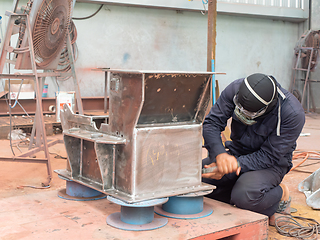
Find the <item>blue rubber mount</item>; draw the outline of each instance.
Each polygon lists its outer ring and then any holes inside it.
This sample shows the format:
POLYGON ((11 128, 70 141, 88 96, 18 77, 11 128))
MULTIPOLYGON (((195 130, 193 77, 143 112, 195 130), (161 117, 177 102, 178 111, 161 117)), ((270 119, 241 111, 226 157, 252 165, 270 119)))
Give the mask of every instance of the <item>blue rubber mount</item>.
POLYGON ((73 181, 67 181, 66 184, 66 192, 69 196, 86 198, 89 197, 93 197, 97 196, 101 194, 102 193, 98 191, 83 185, 73 181))
POLYGON ((213 212, 212 208, 208 205, 203 202, 203 196, 185 196, 181 195, 183 196, 176 196, 170 197, 167 203, 166 203, 161 206, 156 206, 155 209, 155 213, 162 216, 179 219, 196 219, 205 217, 211 215, 213 212))
POLYGON ((129 224, 122 221, 121 219, 120 212, 116 212, 108 216, 106 221, 108 225, 109 225, 115 228, 128 231, 141 231, 152 230, 160 228, 164 226, 168 223, 168 219, 166 218, 154 218, 152 221, 152 222, 140 225, 129 224))
POLYGON ((169 219, 163 218, 154 218, 154 206, 162 204, 168 201, 168 198, 155 199, 134 203, 128 203, 116 198, 112 197, 113 196, 108 196, 108 200, 112 202, 121 206, 121 213, 117 212, 112 214, 107 217, 107 224, 116 228, 124 230, 139 231, 156 229, 162 227, 166 225, 169 219))
POLYGON ((130 224, 139 225, 146 224, 152 222, 152 221, 154 217, 154 207, 129 207, 121 206, 121 220, 126 223, 130 224))
POLYGON ((162 205, 162 209, 167 212, 177 214, 195 214, 199 213, 203 211, 203 196, 193 197, 180 197, 174 196, 169 198, 169 201, 162 205))
POLYGON ((66 189, 59 191, 58 196, 61 198, 68 200, 85 201, 92 200, 96 200, 104 198, 108 197, 107 196, 96 190, 70 180, 66 180, 66 189))

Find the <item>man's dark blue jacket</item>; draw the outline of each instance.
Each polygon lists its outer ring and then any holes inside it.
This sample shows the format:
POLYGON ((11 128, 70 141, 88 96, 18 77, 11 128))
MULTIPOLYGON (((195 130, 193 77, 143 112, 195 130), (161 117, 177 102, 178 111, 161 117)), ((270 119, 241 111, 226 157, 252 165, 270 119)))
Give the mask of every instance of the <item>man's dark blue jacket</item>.
POLYGON ((240 164, 241 168, 241 173, 269 168, 273 168, 282 175, 286 174, 292 167, 292 154, 296 147, 296 141, 301 132, 305 122, 305 113, 299 101, 293 95, 278 84, 277 85, 281 91, 278 95, 278 102, 272 111, 265 115, 256 119, 257 123, 250 126, 245 125, 235 116, 234 111, 235 105, 233 101, 233 97, 238 91, 243 78, 234 81, 225 88, 205 119, 203 123, 203 135, 205 142, 205 146, 208 150, 210 159, 215 163, 215 158, 218 154, 226 152, 225 146, 229 151, 229 153, 235 156, 240 164), (232 117, 231 128, 231 141, 226 142, 224 147, 221 140, 221 133, 227 125, 227 120, 232 117), (277 133, 277 127, 281 131, 277 133))

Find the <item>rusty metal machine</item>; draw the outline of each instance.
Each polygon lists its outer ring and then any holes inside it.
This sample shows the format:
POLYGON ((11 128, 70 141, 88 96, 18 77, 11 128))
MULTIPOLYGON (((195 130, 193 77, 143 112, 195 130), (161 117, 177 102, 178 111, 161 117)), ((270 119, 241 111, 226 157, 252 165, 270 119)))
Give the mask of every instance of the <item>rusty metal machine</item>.
POLYGON ((318 64, 320 43, 320 30, 307 30, 300 38, 296 44, 295 49, 295 57, 293 71, 293 77, 290 84, 290 91, 295 95, 307 112, 309 112, 310 108, 310 104, 312 104, 313 111, 315 112, 316 108, 311 86, 311 82, 319 82, 319 79, 311 79, 317 75, 311 76, 316 69, 318 64), (303 86, 303 90, 301 95, 299 89, 299 81, 303 86))
POLYGON ((61 113, 64 140, 68 156, 68 168, 54 171, 65 178, 127 202, 132 203, 193 192, 210 190, 214 187, 201 182, 202 136, 202 121, 205 115, 210 96, 211 73, 203 73, 179 72, 181 73, 137 71, 106 70, 107 90, 109 97, 109 113, 101 124, 95 121, 95 117, 74 114, 66 104, 61 113))

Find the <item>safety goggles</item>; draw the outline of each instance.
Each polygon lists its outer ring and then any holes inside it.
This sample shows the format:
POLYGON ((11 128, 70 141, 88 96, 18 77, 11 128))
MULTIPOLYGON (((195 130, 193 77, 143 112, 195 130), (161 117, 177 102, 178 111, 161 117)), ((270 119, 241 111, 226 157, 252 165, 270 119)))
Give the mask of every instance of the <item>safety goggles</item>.
POLYGON ((236 94, 233 99, 233 101, 235 105, 237 113, 243 115, 245 118, 250 119, 254 119, 263 115, 266 111, 268 107, 268 105, 262 108, 256 112, 253 112, 245 110, 241 105, 238 100, 238 95, 236 94))

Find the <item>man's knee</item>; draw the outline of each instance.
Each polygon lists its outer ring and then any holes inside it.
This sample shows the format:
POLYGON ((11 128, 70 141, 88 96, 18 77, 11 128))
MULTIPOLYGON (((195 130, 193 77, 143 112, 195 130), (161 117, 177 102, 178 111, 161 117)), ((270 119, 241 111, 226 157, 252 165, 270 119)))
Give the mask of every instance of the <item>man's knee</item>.
POLYGON ((231 203, 240 208, 251 210, 254 210, 257 204, 261 201, 261 197, 262 197, 261 191, 252 188, 245 183, 240 180, 241 181, 237 181, 237 182, 233 188, 231 194, 231 203))
POLYGON ((231 204, 232 204, 240 208, 248 208, 249 203, 248 192, 247 188, 245 186, 241 186, 237 185, 239 186, 234 186, 231 193, 231 204))

